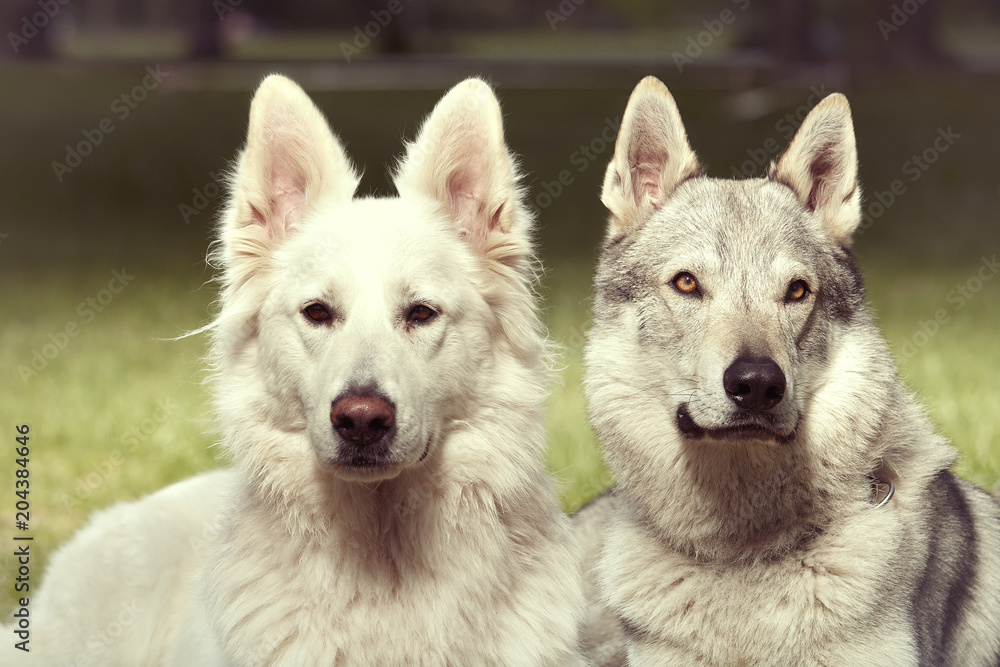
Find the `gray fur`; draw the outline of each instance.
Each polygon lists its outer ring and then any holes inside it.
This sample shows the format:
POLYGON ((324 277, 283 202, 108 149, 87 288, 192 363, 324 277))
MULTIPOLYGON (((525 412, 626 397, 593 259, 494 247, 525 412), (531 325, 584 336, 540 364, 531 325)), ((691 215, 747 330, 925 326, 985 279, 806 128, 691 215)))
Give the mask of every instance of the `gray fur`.
POLYGON ((602 196, 611 213, 608 236, 595 277, 594 316, 586 352, 586 387, 591 418, 619 486, 576 516, 592 590, 583 646, 597 665, 653 665, 996 665, 1000 659, 1000 508, 994 498, 949 473, 955 455, 899 380, 890 352, 866 308, 861 277, 849 245, 861 215, 853 127, 846 99, 833 94, 815 108, 767 179, 728 181, 701 176, 670 93, 651 76, 638 85, 626 110, 602 196), (784 373, 783 397, 769 409, 745 411, 723 387, 723 372, 741 358, 772 360, 784 373), (873 483, 895 486, 895 496, 881 508, 872 503, 873 483), (693 275, 698 289, 686 294, 673 283, 683 272, 693 275), (799 299, 793 285, 804 279, 809 293, 799 299), (669 121, 650 122, 657 113, 669 121))

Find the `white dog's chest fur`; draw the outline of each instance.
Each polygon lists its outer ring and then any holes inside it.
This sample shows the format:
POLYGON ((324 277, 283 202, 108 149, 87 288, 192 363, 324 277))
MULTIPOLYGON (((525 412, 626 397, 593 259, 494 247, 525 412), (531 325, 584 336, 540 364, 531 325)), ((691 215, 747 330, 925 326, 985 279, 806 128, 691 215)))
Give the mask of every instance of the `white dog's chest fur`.
MULTIPOLYGON (((378 540, 379 525, 359 525, 360 533, 334 521, 310 537, 289 535, 274 517, 256 516, 261 510, 242 509, 235 524, 222 532, 217 543, 210 548, 204 571, 207 607, 192 616, 215 619, 212 643, 235 664, 301 667, 337 656, 337 665, 403 664, 424 665, 504 663, 520 652, 517 638, 552 623, 553 634, 560 634, 545 612, 555 604, 567 605, 572 598, 558 589, 572 586, 572 571, 556 577, 537 563, 520 562, 511 556, 510 543, 499 516, 490 516, 464 498, 428 500, 405 522, 384 523, 385 531, 378 540), (469 577, 469 562, 478 561, 478 576, 469 577)), ((524 656, 532 664, 539 657, 524 656)))
POLYGON ((599 569, 611 605, 629 626, 634 619, 640 623, 628 629, 629 657, 634 665, 663 665, 664 656, 671 656, 677 665, 785 665, 916 664, 916 650, 907 617, 899 612, 892 580, 885 575, 902 536, 888 513, 871 511, 818 538, 810 548, 763 567, 706 564, 668 549, 645 529, 623 520, 615 529, 599 569), (882 542, 862 544, 852 539, 859 522, 884 526, 882 542), (870 605, 869 601, 883 599, 885 605, 870 605))

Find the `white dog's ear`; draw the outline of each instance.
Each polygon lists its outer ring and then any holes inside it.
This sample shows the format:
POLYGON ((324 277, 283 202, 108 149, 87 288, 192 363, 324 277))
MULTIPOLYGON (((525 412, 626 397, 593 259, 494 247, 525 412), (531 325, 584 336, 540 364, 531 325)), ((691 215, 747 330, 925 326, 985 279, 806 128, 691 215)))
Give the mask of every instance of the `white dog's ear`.
POLYGON ((836 92, 823 99, 807 116, 794 137, 789 147, 770 172, 770 179, 788 186, 797 196, 800 202, 817 216, 829 234, 844 245, 848 245, 861 219, 860 191, 855 137, 849 104, 843 95, 836 92))
POLYGON ((251 104, 247 142, 231 181, 231 203, 225 234, 248 234, 272 243, 279 241, 298 226, 311 209, 321 200, 350 201, 358 183, 358 178, 340 143, 331 130, 323 114, 296 83, 281 75, 269 75, 259 86, 251 104))
POLYGON ((442 97, 422 126, 415 141, 411 143, 394 176, 394 182, 400 194, 417 193, 437 201, 455 225, 458 234, 463 237, 481 254, 507 263, 524 253, 516 252, 510 257, 498 256, 496 252, 500 247, 520 247, 527 234, 527 217, 520 207, 515 164, 505 145, 500 106, 490 86, 478 78, 470 78, 456 85, 442 97))
POLYGON ((647 76, 635 87, 628 101, 616 142, 614 155, 606 170, 601 199, 611 214, 608 234, 612 237, 631 232, 643 225, 681 183, 689 178, 700 175, 703 170, 687 139, 686 132, 674 99, 664 84, 655 77, 647 76))

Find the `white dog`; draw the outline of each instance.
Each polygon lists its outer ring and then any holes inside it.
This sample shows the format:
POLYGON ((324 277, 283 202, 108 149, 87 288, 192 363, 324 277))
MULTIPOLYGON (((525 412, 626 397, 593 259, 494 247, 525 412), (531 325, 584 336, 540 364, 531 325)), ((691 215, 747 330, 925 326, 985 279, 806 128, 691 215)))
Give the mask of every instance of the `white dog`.
POLYGON ((352 199, 359 179, 321 113, 297 85, 278 75, 264 80, 252 102, 247 143, 236 167, 214 257, 222 270, 221 309, 212 328, 217 408, 234 469, 203 475, 103 513, 54 557, 43 589, 33 602, 32 658, 36 664, 124 666, 535 665, 579 664, 575 646, 583 604, 577 553, 543 464, 546 345, 533 300, 530 218, 520 200, 514 161, 506 149, 499 106, 489 86, 474 78, 458 85, 438 103, 395 174, 399 197, 352 199))

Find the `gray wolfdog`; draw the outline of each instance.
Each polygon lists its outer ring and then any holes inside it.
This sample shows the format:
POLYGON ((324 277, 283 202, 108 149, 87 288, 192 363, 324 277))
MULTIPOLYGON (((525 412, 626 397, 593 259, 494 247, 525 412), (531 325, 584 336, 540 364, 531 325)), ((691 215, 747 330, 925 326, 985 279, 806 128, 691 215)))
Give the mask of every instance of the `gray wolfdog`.
POLYGON ((247 143, 232 174, 216 258, 222 269, 221 309, 213 326, 216 402, 233 468, 196 477, 101 514, 54 557, 33 611, 35 627, 30 665, 130 667, 309 667, 391 665, 578 665, 577 634, 584 605, 576 544, 544 466, 544 404, 549 354, 532 293, 531 219, 522 203, 515 162, 505 144, 500 107, 490 87, 476 78, 458 84, 439 101, 400 164, 394 180, 400 196, 355 198, 357 173, 320 110, 294 82, 277 75, 264 79, 251 104, 247 143))
POLYGON ((591 417, 619 486, 578 514, 578 532, 586 544, 590 593, 601 598, 589 610, 584 646, 597 664, 757 666, 959 665, 976 667, 1000 665, 1000 506, 986 493, 948 471, 956 456, 899 380, 886 344, 866 309, 860 274, 849 246, 861 214, 852 118, 846 98, 832 94, 814 108, 766 178, 736 181, 707 178, 690 146, 674 100, 660 81, 647 77, 631 94, 602 190, 611 218, 595 281, 594 317, 586 352, 586 389, 591 417))

